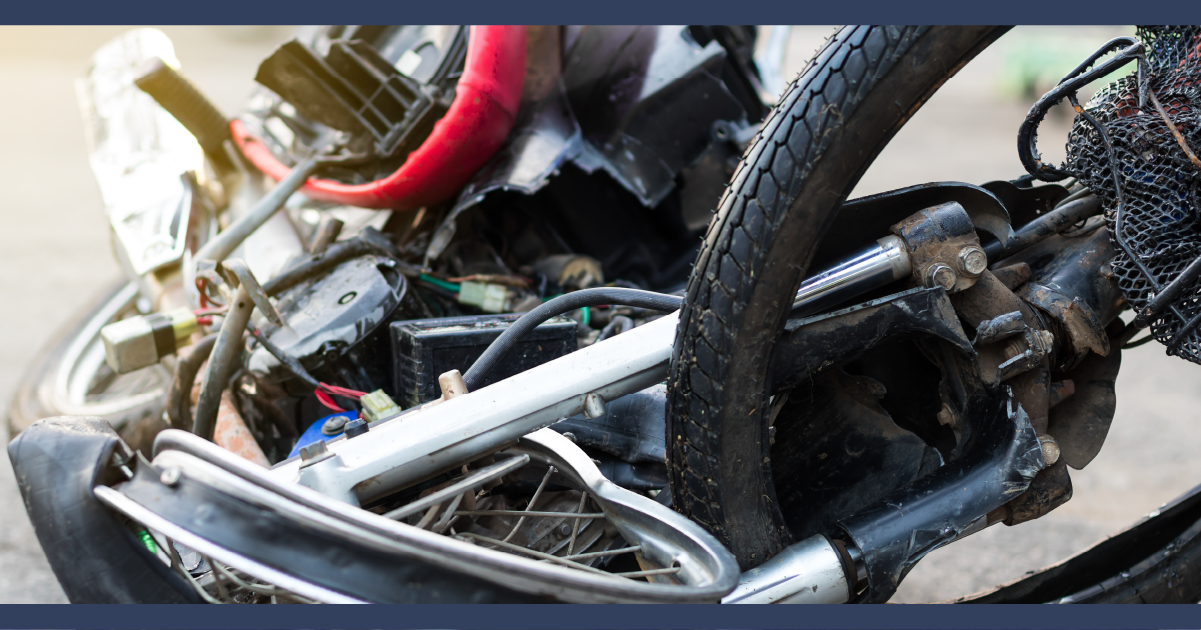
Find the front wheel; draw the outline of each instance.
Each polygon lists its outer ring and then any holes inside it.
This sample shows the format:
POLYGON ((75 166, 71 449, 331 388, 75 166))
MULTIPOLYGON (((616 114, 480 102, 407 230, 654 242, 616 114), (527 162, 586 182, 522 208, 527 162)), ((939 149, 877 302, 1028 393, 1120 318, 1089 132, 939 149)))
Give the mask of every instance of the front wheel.
POLYGON ((147 421, 158 421, 162 414, 164 397, 171 375, 166 368, 158 364, 123 375, 114 374, 107 365, 100 330, 106 324, 138 314, 136 306, 138 292, 136 283, 119 282, 113 284, 57 333, 29 367, 9 404, 7 420, 10 436, 15 437, 39 419, 56 416, 86 416, 102 418, 140 448, 142 440, 132 439, 132 434, 147 421))
POLYGON ((709 228, 689 283, 677 333, 671 369, 667 421, 672 501, 679 511, 705 526, 731 548, 744 570, 757 566, 795 542, 777 502, 771 464, 767 370, 772 346, 787 318, 794 295, 816 249, 837 211, 867 168, 891 138, 942 83, 1005 31, 995 27, 927 27, 847 26, 835 34, 791 86, 767 120, 736 173, 709 228))

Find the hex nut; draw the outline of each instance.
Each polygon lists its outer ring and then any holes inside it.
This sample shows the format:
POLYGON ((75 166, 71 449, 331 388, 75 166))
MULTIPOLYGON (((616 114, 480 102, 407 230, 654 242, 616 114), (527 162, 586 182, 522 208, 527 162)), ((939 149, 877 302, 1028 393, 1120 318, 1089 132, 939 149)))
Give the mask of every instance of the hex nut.
POLYGON ((949 291, 953 288, 957 280, 957 277, 953 269, 946 265, 942 264, 935 264, 927 268, 924 279, 925 286, 929 288, 937 287, 941 287, 949 291))
POLYGON ((980 248, 975 246, 970 246, 962 249, 959 254, 958 261, 960 270, 965 274, 972 277, 976 277, 982 274, 987 268, 988 261, 986 253, 980 248))
POLYGON ((1043 456, 1047 466, 1054 465, 1058 460, 1060 456, 1060 449, 1056 441, 1052 436, 1044 434, 1039 436, 1039 441, 1043 456))

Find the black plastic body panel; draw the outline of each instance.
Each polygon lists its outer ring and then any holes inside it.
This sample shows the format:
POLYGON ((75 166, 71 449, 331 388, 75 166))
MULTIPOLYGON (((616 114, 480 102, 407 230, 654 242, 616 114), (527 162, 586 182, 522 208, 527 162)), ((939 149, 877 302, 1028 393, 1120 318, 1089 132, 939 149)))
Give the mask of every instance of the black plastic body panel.
POLYGON ((127 461, 133 454, 105 420, 91 417, 56 417, 37 421, 10 443, 8 450, 22 498, 38 539, 56 576, 70 601, 77 604, 112 603, 198 603, 198 597, 182 578, 146 549, 121 518, 96 500, 91 489, 96 485, 120 480, 118 470, 111 465, 114 459, 127 461))

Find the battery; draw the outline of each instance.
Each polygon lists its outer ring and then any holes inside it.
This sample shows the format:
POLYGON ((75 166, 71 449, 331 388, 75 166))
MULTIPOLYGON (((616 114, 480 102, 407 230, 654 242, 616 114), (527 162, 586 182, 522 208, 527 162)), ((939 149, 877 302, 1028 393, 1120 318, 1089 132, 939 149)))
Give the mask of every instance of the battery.
MULTIPOLYGON (((390 329, 394 360, 395 388, 398 403, 407 408, 440 397, 438 376, 455 368, 464 374, 480 356, 521 314, 467 316, 393 322, 390 329)), ((482 385, 488 385, 565 355, 577 349, 577 322, 565 317, 554 317, 538 326, 510 349, 488 374, 482 385)))

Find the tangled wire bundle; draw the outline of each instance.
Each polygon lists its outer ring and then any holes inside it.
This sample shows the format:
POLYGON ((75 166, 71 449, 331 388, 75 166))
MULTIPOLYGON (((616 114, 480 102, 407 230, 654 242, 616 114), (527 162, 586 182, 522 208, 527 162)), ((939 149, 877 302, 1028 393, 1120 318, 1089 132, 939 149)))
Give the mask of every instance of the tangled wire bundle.
MULTIPOLYGON (((1138 77, 1133 73, 1102 88, 1085 108, 1105 130, 1113 153, 1099 130, 1083 116, 1077 117, 1069 137, 1066 168, 1103 199, 1110 234, 1117 234, 1117 209, 1119 194, 1111 168, 1116 164, 1124 203, 1122 233, 1126 244, 1154 281, 1154 285, 1120 246, 1112 265, 1122 291, 1136 312, 1142 310, 1158 290, 1173 280, 1201 254, 1201 203, 1198 196, 1201 170, 1189 152, 1201 147, 1201 115, 1193 104, 1201 104, 1201 27, 1139 27, 1136 37, 1146 45, 1149 95, 1144 109, 1139 109, 1138 77), (1173 134, 1166 117, 1180 134, 1173 134)), ((1150 322, 1152 334, 1174 354, 1201 364, 1201 337, 1196 326, 1174 342, 1183 325, 1201 312, 1201 278, 1190 283, 1173 303, 1180 316, 1166 308, 1150 322)))

